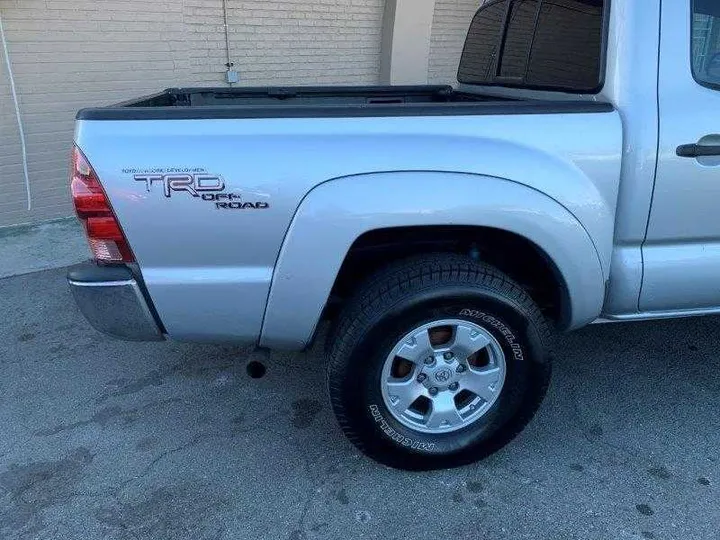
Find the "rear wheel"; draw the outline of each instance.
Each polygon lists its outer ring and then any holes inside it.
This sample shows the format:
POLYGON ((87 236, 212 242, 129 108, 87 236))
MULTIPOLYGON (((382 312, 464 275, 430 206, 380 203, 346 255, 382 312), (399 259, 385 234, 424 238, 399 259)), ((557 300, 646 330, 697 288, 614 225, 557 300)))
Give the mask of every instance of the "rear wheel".
POLYGON ((341 313, 331 346, 328 373, 330 396, 338 420, 347 437, 366 454, 387 465, 408 469, 430 469, 457 466, 483 458, 508 443, 532 417, 544 397, 551 371, 547 350, 549 330, 539 310, 523 289, 497 270, 464 257, 440 254, 410 259, 383 270, 362 287, 341 313))

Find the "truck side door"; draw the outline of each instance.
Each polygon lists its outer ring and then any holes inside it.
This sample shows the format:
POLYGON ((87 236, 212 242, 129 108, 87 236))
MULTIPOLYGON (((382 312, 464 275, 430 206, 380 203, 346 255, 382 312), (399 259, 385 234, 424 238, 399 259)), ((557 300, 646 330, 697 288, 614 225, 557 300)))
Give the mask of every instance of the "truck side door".
POLYGON ((660 127, 657 172, 646 240, 643 248, 644 276, 639 308, 641 312, 684 310, 704 310, 720 306, 720 0, 665 0, 662 4, 662 24, 658 86, 660 127))

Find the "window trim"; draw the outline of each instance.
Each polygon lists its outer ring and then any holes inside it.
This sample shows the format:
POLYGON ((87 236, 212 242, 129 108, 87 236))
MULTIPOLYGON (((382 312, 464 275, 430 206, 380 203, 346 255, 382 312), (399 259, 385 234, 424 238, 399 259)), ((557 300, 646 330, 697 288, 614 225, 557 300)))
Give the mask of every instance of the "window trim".
POLYGON ((695 24, 694 23, 694 16, 696 12, 696 4, 697 0, 691 0, 690 5, 690 15, 689 56, 691 74, 695 82, 699 85, 706 88, 717 91, 720 91, 720 82, 715 83, 701 79, 696 71, 693 50, 693 33, 695 24))
MULTIPOLYGON (((473 21, 479 12, 497 3, 507 2, 506 16, 503 22, 497 45, 498 53, 493 62, 493 80, 481 83, 475 82, 467 82, 460 79, 460 67, 468 45, 467 36, 464 44, 456 77, 458 83, 471 86, 502 87, 554 92, 583 95, 597 95, 605 88, 607 68, 607 54, 609 38, 611 6, 613 0, 604 0, 600 58, 600 69, 598 75, 598 85, 594 88, 581 90, 559 86, 549 85, 537 85, 524 83, 514 83, 512 78, 502 77, 496 74, 500 63, 508 27, 508 15, 511 11, 512 3, 519 0, 489 0, 478 9, 473 16, 473 21)), ((537 28, 537 24, 533 33, 532 46, 537 28)), ((527 77, 528 62, 525 77, 527 77)), ((543 0, 539 0, 541 5, 543 0)))

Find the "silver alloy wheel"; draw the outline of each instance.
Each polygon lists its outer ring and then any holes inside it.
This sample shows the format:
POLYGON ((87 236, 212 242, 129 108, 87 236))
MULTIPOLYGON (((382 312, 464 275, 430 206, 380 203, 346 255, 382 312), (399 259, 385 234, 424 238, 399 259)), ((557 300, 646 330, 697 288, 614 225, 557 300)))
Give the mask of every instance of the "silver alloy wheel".
POLYGON ((381 377, 382 395, 386 406, 394 418, 407 427, 419 432, 436 434, 452 432, 468 426, 483 416, 497 400, 502 390, 506 373, 505 356, 499 343, 492 334, 477 324, 465 320, 451 319, 435 321, 421 326, 406 334, 393 348, 385 361, 381 377))

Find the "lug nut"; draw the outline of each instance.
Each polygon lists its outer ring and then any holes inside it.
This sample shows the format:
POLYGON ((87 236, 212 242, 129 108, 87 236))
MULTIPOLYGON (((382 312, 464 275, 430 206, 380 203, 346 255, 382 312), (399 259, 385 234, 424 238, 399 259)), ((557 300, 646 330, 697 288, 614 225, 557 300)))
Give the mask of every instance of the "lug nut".
POLYGON ((432 357, 427 357, 424 362, 427 365, 431 365, 434 363, 435 359, 431 356, 432 357))
POLYGON ((466 371, 466 367, 463 365, 459 365, 456 370, 457 373, 463 373, 466 371))
POLYGON ((450 361, 454 358, 454 357, 453 353, 448 351, 444 353, 444 359, 449 362, 450 361))
POLYGON ((420 373, 417 378, 417 382, 422 383, 427 379, 427 375, 424 374, 424 373, 420 373))
POLYGON ((438 394, 438 389, 434 387, 433 387, 429 389, 429 392, 431 396, 434 396, 438 394))
POLYGON ((458 390, 459 386, 460 385, 456 382, 454 383, 453 383, 449 386, 449 390, 454 392, 458 390))

